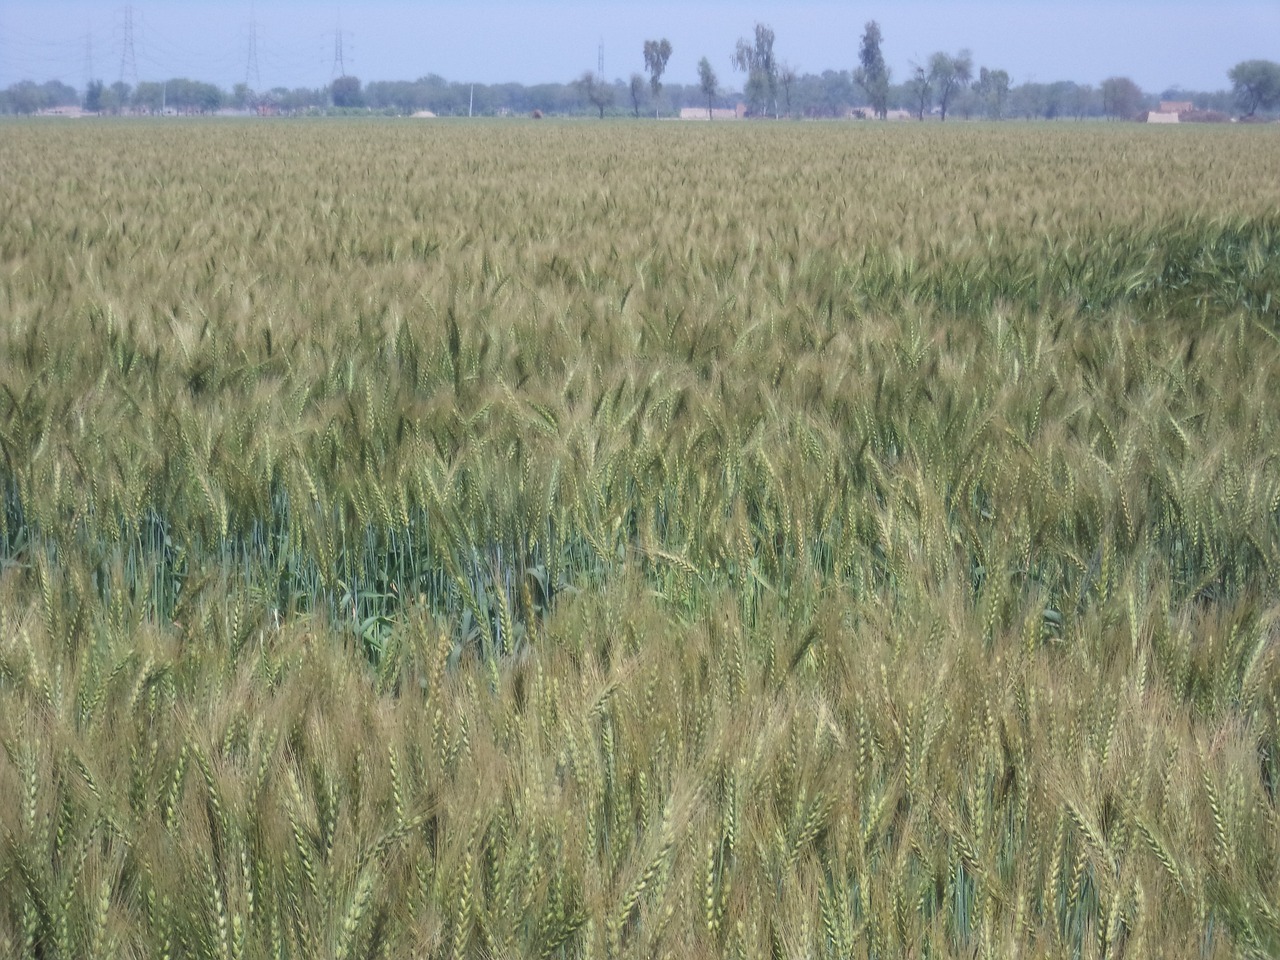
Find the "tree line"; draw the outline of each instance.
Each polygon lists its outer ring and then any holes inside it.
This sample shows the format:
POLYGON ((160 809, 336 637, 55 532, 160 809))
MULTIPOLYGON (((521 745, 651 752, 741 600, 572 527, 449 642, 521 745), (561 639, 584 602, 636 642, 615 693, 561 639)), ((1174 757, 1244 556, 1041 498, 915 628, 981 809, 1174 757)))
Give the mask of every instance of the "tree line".
POLYGON ((57 107, 79 106, 91 113, 210 113, 225 109, 276 114, 367 112, 406 114, 427 111, 443 116, 524 114, 559 115, 671 115, 689 107, 744 106, 746 115, 758 117, 839 117, 859 114, 883 118, 893 111, 906 111, 921 120, 927 116, 999 119, 1133 118, 1162 100, 1190 101, 1204 114, 1238 113, 1251 118, 1280 109, 1280 64, 1264 60, 1241 61, 1227 73, 1230 89, 1197 92, 1173 88, 1155 94, 1143 91, 1130 77, 1112 76, 1097 86, 1070 81, 1013 83, 1006 69, 976 64, 970 51, 937 51, 896 82, 882 52, 883 34, 876 20, 866 23, 853 69, 803 73, 775 52, 776 35, 768 24, 756 23, 752 33, 739 39, 727 58, 736 82, 724 87, 709 57, 699 59, 697 84, 664 83, 663 78, 675 50, 666 38, 645 40, 631 76, 609 80, 588 69, 569 82, 484 84, 459 83, 432 73, 411 81, 378 81, 364 84, 355 76, 341 76, 325 87, 274 88, 257 92, 244 83, 225 90, 213 84, 184 78, 138 84, 90 82, 82 92, 55 79, 40 85, 27 79, 0 91, 0 114, 30 114, 57 107))

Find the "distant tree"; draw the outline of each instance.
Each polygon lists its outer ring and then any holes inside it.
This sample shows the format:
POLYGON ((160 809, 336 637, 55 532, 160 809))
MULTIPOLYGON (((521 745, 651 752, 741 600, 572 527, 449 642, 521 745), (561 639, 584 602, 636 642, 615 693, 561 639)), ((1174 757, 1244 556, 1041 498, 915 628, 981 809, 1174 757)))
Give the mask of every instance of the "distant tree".
POLYGON ((173 78, 161 84, 139 84, 137 100, 148 104, 153 111, 166 108, 189 113, 206 113, 216 111, 222 104, 224 94, 216 85, 184 78, 173 78))
POLYGON ((84 108, 87 112, 94 113, 100 113, 103 109, 104 92, 105 88, 102 80, 94 80, 87 84, 84 101, 84 108))
POLYGON ((666 38, 659 40, 645 40, 643 48, 643 52, 645 68, 650 76, 650 84, 654 99, 657 99, 661 91, 661 78, 672 53, 672 45, 666 38))
POLYGON ((360 80, 353 76, 342 76, 333 81, 330 88, 331 99, 334 107, 343 108, 356 108, 364 106, 364 100, 360 80))
POLYGON ((1010 85, 1010 75, 1002 69, 992 70, 982 66, 975 86, 975 90, 989 117, 995 120, 1002 119, 1008 98, 1010 85))
POLYGON ((645 93, 645 79, 640 73, 633 73, 630 78, 629 85, 629 91, 633 104, 635 116, 638 118, 640 114, 639 109, 645 93))
POLYGON ((132 92, 131 102, 135 109, 152 113, 159 112, 165 104, 166 95, 165 86, 161 83, 150 81, 141 81, 132 92))
POLYGON ((912 75, 905 85, 907 94, 916 108, 916 115, 918 120, 923 120, 925 111, 932 105, 932 74, 921 65, 914 65, 912 75))
POLYGON ((852 106, 856 97, 851 72, 827 69, 819 76, 806 75, 799 80, 797 98, 800 102, 802 111, 809 115, 836 117, 852 106))
POLYGON ((977 114, 981 113, 985 114, 985 108, 975 88, 976 81, 966 88, 958 92, 955 97, 951 109, 952 115, 959 114, 967 120, 972 118, 977 114))
POLYGON ((885 62, 881 49, 882 35, 878 23, 872 20, 865 25, 859 56, 859 66, 854 73, 854 81, 863 88, 877 117, 882 119, 887 116, 890 80, 890 71, 885 62))
POLYGON ((1043 114, 1046 119, 1057 119, 1070 113, 1075 94, 1076 84, 1071 81, 1057 81, 1047 85, 1045 91, 1045 101, 1043 107, 1043 114))
POLYGON ((746 94, 753 107, 763 102, 765 114, 772 103, 776 117, 777 109, 778 66, 773 50, 775 38, 774 31, 766 24, 756 23, 754 31, 754 41, 743 38, 738 39, 731 61, 736 69, 747 74, 746 94))
POLYGON ((785 62, 780 65, 779 72, 779 82, 783 88, 786 114, 789 118, 792 113, 792 90, 798 80, 798 74, 795 68, 785 62))
POLYGON ((1171 87, 1159 93, 1159 100, 1187 101, 1192 103, 1197 111, 1210 111, 1227 113, 1235 111, 1238 107, 1234 92, 1230 87, 1215 91, 1189 90, 1178 87, 1171 87))
POLYGON ((1110 117, 1133 119, 1142 108, 1143 96, 1142 91, 1133 80, 1127 77, 1109 77, 1100 85, 1104 112, 1110 117))
POLYGON ((699 86, 702 96, 706 99, 708 114, 708 119, 712 119, 712 113, 718 85, 718 78, 708 59, 704 56, 698 64, 699 86))
POLYGON ((22 80, 8 88, 9 99, 14 112, 22 114, 33 114, 46 107, 45 94, 37 84, 29 80, 22 80))
POLYGON ((40 87, 44 94, 47 106, 77 106, 81 104, 81 96, 75 88, 59 80, 51 80, 44 83, 40 87))
POLYGON ((128 107, 130 103, 133 90, 129 84, 121 80, 111 84, 110 91, 112 95, 113 107, 116 112, 122 111, 128 107))
POLYGON ((1009 114, 1030 119, 1040 114, 1044 97, 1044 85, 1029 81, 1011 88, 1009 99, 1009 114))
POLYGON ((301 87, 290 90, 279 86, 271 91, 281 109, 291 113, 295 112, 321 108, 328 102, 328 92, 324 88, 312 89, 301 87))
POLYGON ((576 83, 583 97, 598 110, 600 119, 604 118, 605 109, 614 103, 615 97, 613 87, 604 82, 603 78, 588 70, 583 73, 576 83))
POLYGON ((220 88, 213 84, 201 82, 196 82, 193 86, 193 106, 202 113, 206 112, 211 113, 221 108, 225 94, 220 88))
POLYGON ((936 91, 941 113, 941 120, 945 121, 949 107, 955 94, 969 85, 972 78, 972 58, 969 50, 962 50, 955 57, 941 51, 933 53, 929 62, 929 79, 936 91))
POLYGON ((1240 62, 1228 71, 1228 78, 1232 85, 1236 101, 1247 116, 1253 117, 1259 109, 1268 110, 1280 104, 1280 63, 1256 59, 1240 62))
POLYGON ((1090 84, 1078 84, 1072 92, 1069 104, 1073 116, 1078 120, 1095 111, 1096 91, 1090 84))

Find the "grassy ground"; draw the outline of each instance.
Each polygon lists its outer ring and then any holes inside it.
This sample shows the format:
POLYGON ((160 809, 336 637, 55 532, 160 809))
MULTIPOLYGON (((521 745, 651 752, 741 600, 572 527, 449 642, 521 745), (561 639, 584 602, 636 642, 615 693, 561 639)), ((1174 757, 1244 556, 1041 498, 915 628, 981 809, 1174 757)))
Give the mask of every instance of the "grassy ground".
POLYGON ((0 954, 23 957, 812 956, 1258 957, 1280 954, 1280 400, 1280 142, 1272 129, 1150 129, 1133 127, 447 123, 393 122, 6 124, 0 145, 0 954))

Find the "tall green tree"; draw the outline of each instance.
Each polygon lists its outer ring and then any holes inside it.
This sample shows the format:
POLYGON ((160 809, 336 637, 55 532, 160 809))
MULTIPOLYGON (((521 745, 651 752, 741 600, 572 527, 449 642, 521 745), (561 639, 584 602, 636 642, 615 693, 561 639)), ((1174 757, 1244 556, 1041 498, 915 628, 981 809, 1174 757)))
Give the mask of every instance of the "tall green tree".
POLYGON ((98 113, 102 111, 103 107, 104 83, 100 80, 94 80, 87 84, 84 101, 84 110, 91 113, 98 113))
POLYGON ((929 79, 935 90, 941 113, 941 120, 945 121, 949 107, 956 93, 968 86, 972 78, 972 56, 968 50, 961 50, 955 57, 941 51, 935 52, 929 59, 929 79))
POLYGON ((790 118, 792 111, 792 90, 799 80, 798 70, 789 64, 784 62, 779 68, 779 81, 783 90, 786 115, 790 118))
POLYGON ((365 105, 360 80, 352 76, 343 76, 334 80, 331 86, 331 96, 334 107, 345 108, 355 108, 365 105))
POLYGON ((979 99, 986 111, 989 118, 996 120, 1002 119, 1008 99, 1010 86, 1010 77, 1007 71, 1000 69, 992 70, 982 67, 974 87, 979 99))
POLYGON ((1113 118, 1132 119, 1142 108, 1143 95, 1141 90, 1130 77, 1109 77, 1102 82, 1101 91, 1104 113, 1113 118))
POLYGON ((1253 117, 1259 109, 1268 110, 1280 104, 1280 63, 1265 60, 1255 59, 1239 63, 1228 71, 1228 78, 1232 85, 1236 101, 1247 116, 1253 117))
POLYGON ((746 94, 754 109, 763 101, 765 113, 772 104, 776 116, 777 108, 778 64, 773 51, 775 36, 773 29, 762 23, 756 23, 754 31, 754 40, 739 38, 732 57, 732 63, 736 69, 747 74, 746 94))
POLYGON ((1096 111, 1096 105, 1097 93, 1091 85, 1085 84, 1077 84, 1071 94, 1069 106, 1072 114, 1077 120, 1083 119, 1091 110, 1096 111))
POLYGON ((922 121, 926 110, 932 106, 933 89, 932 84, 932 75, 924 66, 916 64, 913 68, 912 77, 904 84, 907 94, 915 105, 917 119, 922 121))
POLYGON ((129 106, 133 91, 130 85, 121 79, 111 84, 110 89, 111 97, 107 99, 113 112, 121 112, 129 106))
POLYGON ((630 75, 629 86, 629 92, 633 105, 635 115, 638 119, 640 115, 639 109, 645 93, 645 81, 643 76, 637 72, 630 75))
POLYGON ((885 62, 881 49, 882 33, 877 21, 873 20, 866 23, 862 37, 859 58, 859 64, 854 73, 854 80, 864 90, 877 117, 883 119, 887 116, 890 82, 890 71, 885 62))
POLYGON ((655 99, 661 94, 661 79, 672 53, 672 45, 666 38, 659 40, 645 40, 643 48, 645 69, 649 73, 651 90, 655 99))
POLYGON ((612 86, 605 82, 603 78, 588 70, 583 73, 576 83, 581 93, 598 111, 600 120, 604 118, 605 109, 614 103, 614 91, 612 86))
POLYGON ((45 95, 37 84, 29 80, 22 80, 8 87, 9 100, 15 113, 32 114, 42 109, 47 105, 45 95))
POLYGON ((698 64, 699 82, 700 89, 707 102, 708 119, 712 119, 712 112, 718 86, 718 78, 708 58, 704 56, 698 64))

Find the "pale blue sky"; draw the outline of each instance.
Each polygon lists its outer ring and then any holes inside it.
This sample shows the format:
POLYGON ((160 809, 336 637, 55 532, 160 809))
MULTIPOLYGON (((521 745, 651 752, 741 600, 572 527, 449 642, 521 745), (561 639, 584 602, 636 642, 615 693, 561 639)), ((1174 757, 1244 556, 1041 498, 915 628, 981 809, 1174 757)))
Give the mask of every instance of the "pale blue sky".
MULTIPOLYGON (((365 80, 412 79, 432 71, 457 81, 565 81, 596 65, 598 43, 604 40, 606 76, 623 77, 642 69, 641 45, 646 38, 668 37, 675 48, 666 79, 695 83, 697 60, 708 55, 725 85, 737 83, 728 60, 735 41, 761 20, 775 28, 777 56, 807 73, 853 66, 864 21, 878 19, 884 34, 884 53, 898 80, 935 50, 972 49, 975 64, 1007 69, 1015 82, 1067 79, 1095 84, 1111 74, 1129 75, 1151 93, 1176 85, 1189 89, 1226 89, 1226 71, 1240 59, 1280 59, 1280 0, 1131 2, 1095 0, 890 0, 878 4, 819 0, 768 3, 694 0, 630 3, 619 0, 371 0, 361 3, 252 0, 136 0, 132 4, 137 75, 142 80, 186 76, 228 86, 246 79, 252 22, 256 24, 258 71, 252 86, 322 86, 334 75, 335 33, 341 23, 346 71, 365 80)), ((121 75, 126 4, 69 0, 0 0, 0 87, 22 78, 59 79, 81 88, 91 62, 94 75, 111 82, 121 75)))

